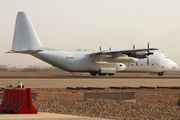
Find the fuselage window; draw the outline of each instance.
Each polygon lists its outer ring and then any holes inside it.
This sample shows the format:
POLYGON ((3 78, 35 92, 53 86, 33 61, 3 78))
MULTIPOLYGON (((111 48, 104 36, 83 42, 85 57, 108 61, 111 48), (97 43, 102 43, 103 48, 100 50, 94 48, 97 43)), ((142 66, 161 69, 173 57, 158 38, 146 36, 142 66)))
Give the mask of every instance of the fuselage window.
POLYGON ((164 54, 164 55, 166 59, 170 59, 168 55, 164 54))
POLYGON ((66 59, 69 59, 69 57, 66 57, 66 59))
POLYGON ((70 59, 73 59, 73 57, 70 57, 70 59))

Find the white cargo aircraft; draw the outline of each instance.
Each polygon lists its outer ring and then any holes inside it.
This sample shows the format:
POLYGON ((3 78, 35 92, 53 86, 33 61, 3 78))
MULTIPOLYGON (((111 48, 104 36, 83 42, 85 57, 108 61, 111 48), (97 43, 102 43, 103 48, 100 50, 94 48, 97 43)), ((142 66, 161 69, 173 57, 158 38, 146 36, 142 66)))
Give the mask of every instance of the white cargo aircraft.
POLYGON ((148 52, 151 50, 159 50, 155 48, 149 48, 149 43, 147 49, 135 49, 123 50, 119 50, 93 51, 90 52, 86 51, 68 51, 56 49, 45 47, 41 44, 31 23, 28 16, 25 12, 19 12, 17 15, 15 28, 13 40, 12 49, 7 53, 18 53, 29 54, 46 62, 58 68, 71 72, 89 72, 92 76, 99 75, 107 75, 105 74, 112 75, 118 71, 141 72, 149 72, 153 74, 163 75, 164 72, 177 68, 177 63, 171 61, 169 57, 163 53, 153 52, 148 52))

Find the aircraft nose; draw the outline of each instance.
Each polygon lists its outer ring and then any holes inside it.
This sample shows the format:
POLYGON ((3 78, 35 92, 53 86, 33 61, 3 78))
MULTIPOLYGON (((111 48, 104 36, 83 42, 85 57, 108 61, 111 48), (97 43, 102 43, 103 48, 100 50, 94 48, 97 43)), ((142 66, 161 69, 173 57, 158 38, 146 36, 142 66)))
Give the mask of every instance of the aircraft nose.
POLYGON ((177 64, 174 62, 172 62, 171 69, 176 69, 177 68, 177 64))

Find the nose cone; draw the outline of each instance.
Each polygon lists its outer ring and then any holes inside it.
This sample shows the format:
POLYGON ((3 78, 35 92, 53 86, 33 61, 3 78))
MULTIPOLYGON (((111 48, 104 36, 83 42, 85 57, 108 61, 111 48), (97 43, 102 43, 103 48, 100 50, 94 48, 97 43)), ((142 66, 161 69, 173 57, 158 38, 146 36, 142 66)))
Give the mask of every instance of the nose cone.
POLYGON ((177 64, 174 62, 172 62, 171 67, 172 70, 177 68, 177 64))

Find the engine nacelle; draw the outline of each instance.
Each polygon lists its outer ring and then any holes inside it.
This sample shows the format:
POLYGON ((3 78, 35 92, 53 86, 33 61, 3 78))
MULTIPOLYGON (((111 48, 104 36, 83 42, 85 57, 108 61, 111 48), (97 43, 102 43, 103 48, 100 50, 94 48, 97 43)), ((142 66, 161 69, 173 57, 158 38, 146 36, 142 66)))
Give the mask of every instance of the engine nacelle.
POLYGON ((131 53, 129 56, 141 59, 142 58, 147 58, 148 53, 146 52, 138 52, 134 53, 131 53))

